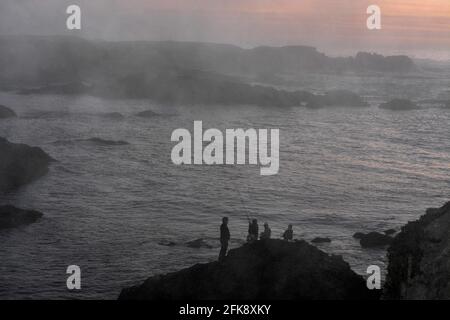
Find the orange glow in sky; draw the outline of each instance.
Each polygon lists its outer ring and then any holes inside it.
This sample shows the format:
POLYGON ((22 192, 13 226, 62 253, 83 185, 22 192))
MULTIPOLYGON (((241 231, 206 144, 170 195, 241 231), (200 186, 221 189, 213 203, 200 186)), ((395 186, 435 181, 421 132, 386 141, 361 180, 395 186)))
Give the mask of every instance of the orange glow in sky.
MULTIPOLYGON (((81 36, 118 40, 166 40, 199 41, 229 43, 249 47, 261 45, 289 45, 302 44, 315 46, 328 53, 345 54, 357 51, 370 51, 398 53, 422 52, 443 55, 450 59, 450 0, 125 0, 76 0, 82 9, 86 27, 81 36), (375 31, 366 28, 367 7, 374 4, 381 8, 382 29, 375 31)), ((39 6, 36 0, 0 0, 0 32, 33 33, 58 33, 59 28, 64 25, 62 13, 68 1, 55 0, 39 0, 39 6)))

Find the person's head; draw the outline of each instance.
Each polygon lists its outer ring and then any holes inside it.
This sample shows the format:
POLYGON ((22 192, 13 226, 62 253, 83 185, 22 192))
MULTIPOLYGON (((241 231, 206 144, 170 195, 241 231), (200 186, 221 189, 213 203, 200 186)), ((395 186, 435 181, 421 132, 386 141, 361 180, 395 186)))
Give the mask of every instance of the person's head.
POLYGON ((255 224, 257 224, 257 219, 253 219, 252 223, 255 224))
POLYGON ((269 226, 267 222, 265 223, 264 224, 264 228, 267 229, 269 228, 269 226))
POLYGON ((227 224, 228 222, 228 217, 223 217, 222 220, 223 224, 227 224))
POLYGON ((292 230, 293 227, 292 224, 289 224, 288 226, 288 230, 292 230))

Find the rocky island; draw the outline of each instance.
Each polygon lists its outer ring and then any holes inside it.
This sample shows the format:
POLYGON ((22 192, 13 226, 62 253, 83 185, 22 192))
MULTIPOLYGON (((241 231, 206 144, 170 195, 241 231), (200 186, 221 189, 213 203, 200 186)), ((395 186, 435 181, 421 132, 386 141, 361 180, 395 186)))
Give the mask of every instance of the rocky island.
POLYGON ((16 113, 11 109, 5 106, 1 105, 0 106, 0 119, 3 119, 17 117, 16 113))
POLYGON ((43 215, 42 213, 37 211, 20 209, 9 205, 4 206, 0 206, 0 229, 6 229, 18 227, 23 225, 27 225, 35 222, 40 219, 43 215))
POLYGON ((9 142, 7 139, 0 137, 0 192, 5 192, 19 187, 31 182, 47 173, 49 164, 54 160, 39 147, 33 147, 23 144, 17 144, 9 142))
POLYGON ((379 108, 384 109, 395 111, 402 111, 415 110, 420 109, 420 106, 419 106, 413 102, 407 99, 393 99, 389 101, 381 104, 380 104, 379 108))

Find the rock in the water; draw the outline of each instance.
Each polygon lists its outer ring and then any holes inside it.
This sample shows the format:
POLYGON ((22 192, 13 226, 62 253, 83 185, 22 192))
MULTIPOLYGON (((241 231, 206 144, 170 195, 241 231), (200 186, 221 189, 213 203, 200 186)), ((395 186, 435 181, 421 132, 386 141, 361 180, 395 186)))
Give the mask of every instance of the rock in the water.
POLYGON ((365 234, 361 232, 356 232, 353 236, 353 238, 358 239, 360 239, 365 236, 365 234))
POLYGON ((122 290, 119 299, 180 300, 248 300, 260 299, 264 300, 295 299, 374 299, 378 298, 378 293, 367 289, 364 279, 351 270, 350 266, 339 256, 331 256, 304 241, 290 242, 279 240, 265 240, 247 244, 239 248, 230 250, 223 262, 214 262, 203 264, 198 264, 180 271, 150 278, 141 285, 122 290))
POLYGON ((7 106, 0 105, 0 119, 10 118, 13 117, 17 117, 16 113, 11 109, 6 107, 7 106))
POLYGON ((437 209, 429 209, 419 220, 408 223, 394 239, 388 250, 388 272, 382 296, 386 299, 442 300, 450 300, 450 202, 437 209))
POLYGON ((18 144, 12 143, 5 139, 0 137, 0 192, 4 192, 13 189, 17 188, 30 182, 44 175, 48 172, 48 166, 53 159, 41 149, 37 147, 33 147, 23 144, 18 144))
POLYGON ((102 114, 103 117, 114 120, 120 120, 124 119, 124 117, 121 113, 117 112, 113 112, 109 113, 106 113, 102 114))
POLYGON ((43 216, 43 214, 37 211, 29 210, 25 210, 17 208, 8 205, 6 206, 0 206, 0 229, 4 229, 18 227, 24 225, 30 224, 35 222, 43 216))
POLYGON ((136 114, 136 116, 146 118, 148 118, 157 117, 161 115, 151 110, 145 110, 147 111, 140 112, 136 114))
POLYGON ((421 109, 418 105, 411 101, 406 99, 394 99, 390 101, 385 103, 380 104, 379 108, 391 110, 396 111, 403 111, 421 109))
POLYGON ((390 244, 391 243, 393 238, 390 237, 384 234, 383 234, 376 232, 371 232, 367 234, 364 234, 360 239, 360 244, 363 248, 380 247, 386 246, 390 244))
POLYGON ((327 237, 317 237, 315 238, 310 242, 315 243, 327 243, 332 242, 330 241, 332 240, 327 237))
POLYGON ((125 141, 119 140, 108 140, 96 137, 95 137, 84 140, 93 143, 97 145, 104 146, 117 146, 128 145, 129 143, 125 141))
POLYGON ((171 247, 176 245, 176 243, 172 241, 166 240, 162 240, 158 242, 159 245, 171 247))
POLYGON ((204 239, 195 239, 197 240, 190 241, 186 243, 186 246, 192 248, 206 248, 210 249, 213 247, 207 243, 204 239))
POLYGON ((306 106, 307 108, 311 108, 315 109, 320 108, 333 106, 354 107, 366 107, 369 105, 360 96, 350 91, 344 90, 336 90, 325 93, 325 95, 319 95, 310 98, 306 106))

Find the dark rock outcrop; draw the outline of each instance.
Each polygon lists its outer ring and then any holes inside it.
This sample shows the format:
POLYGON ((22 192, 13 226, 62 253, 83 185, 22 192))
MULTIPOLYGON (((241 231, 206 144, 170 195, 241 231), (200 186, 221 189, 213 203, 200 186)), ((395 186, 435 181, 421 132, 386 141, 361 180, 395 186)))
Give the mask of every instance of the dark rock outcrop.
POLYGON ((8 118, 17 117, 16 113, 11 109, 6 107, 7 106, 0 105, 0 119, 4 119, 8 118))
POLYGON ((384 109, 395 111, 402 111, 415 110, 420 109, 420 106, 419 106, 413 102, 407 99, 394 99, 387 102, 380 104, 379 108, 384 109))
MULTIPOLYGON (((133 75, 122 78, 114 85, 117 89, 113 91, 135 99, 149 98, 161 104, 214 105, 253 105, 265 107, 295 107, 309 101, 315 96, 309 92, 280 90, 269 86, 253 85, 244 82, 236 78, 205 71, 177 69, 169 69, 156 74, 147 75, 142 73, 133 75)), ((151 111, 137 114, 142 117, 153 117, 157 115, 151 111)))
POLYGON ((117 112, 111 112, 109 113, 105 113, 101 115, 105 118, 106 118, 114 120, 120 120, 124 119, 124 117, 121 113, 117 112))
POLYGON ((393 238, 388 236, 387 235, 376 232, 371 232, 367 234, 363 234, 360 239, 360 245, 364 248, 366 248, 381 247, 389 245, 392 241, 393 238))
POLYGON ((388 272, 383 293, 384 299, 423 299, 428 300, 441 299, 450 300, 450 257, 449 253, 450 247, 450 202, 441 207, 429 209, 419 220, 408 223, 394 239, 388 250, 388 272))
POLYGON ((360 239, 365 236, 365 234, 361 232, 356 232, 353 236, 353 238, 358 239, 360 239))
POLYGON ((0 137, 0 192, 4 192, 13 189, 17 188, 30 182, 44 175, 48 172, 48 166, 54 160, 41 149, 37 147, 33 147, 23 144, 18 144, 12 143, 5 139, 0 137))
POLYGON ((8 206, 0 206, 0 230, 5 229, 17 227, 24 225, 30 224, 35 222, 43 216, 43 214, 37 211, 20 209, 12 206, 6 205, 8 206))
POLYGON ((19 93, 24 95, 35 94, 50 94, 73 95, 79 95, 88 94, 92 92, 93 87, 89 85, 82 82, 69 82, 67 83, 58 83, 44 86, 36 88, 26 89, 20 90, 19 93))
POLYGON ((95 137, 84 140, 82 140, 101 146, 119 146, 126 145, 130 144, 126 141, 118 140, 108 140, 96 137, 95 137))
POLYGON ((313 243, 330 243, 331 241, 331 239, 327 237, 317 237, 310 241, 313 243))
POLYGON ((141 285, 122 290, 119 299, 134 300, 148 299, 153 300, 218 300, 222 299, 235 300, 266 299, 274 300, 285 299, 378 299, 378 293, 367 289, 364 279, 352 271, 347 263, 339 256, 331 256, 304 241, 288 242, 280 240, 265 240, 245 245, 239 248, 230 250, 223 262, 214 262, 203 264, 198 264, 180 271, 150 278, 141 285))
POLYGON ((162 246, 172 247, 176 245, 176 242, 167 240, 162 240, 157 243, 162 246))
POLYGON ((187 247, 199 249, 200 248, 205 248, 210 249, 213 247, 205 241, 206 240, 200 238, 192 241, 187 242, 186 245, 187 247))
POLYGON ((147 110, 140 112, 136 114, 136 116, 144 118, 151 118, 160 116, 160 114, 155 112, 151 110, 147 110))

